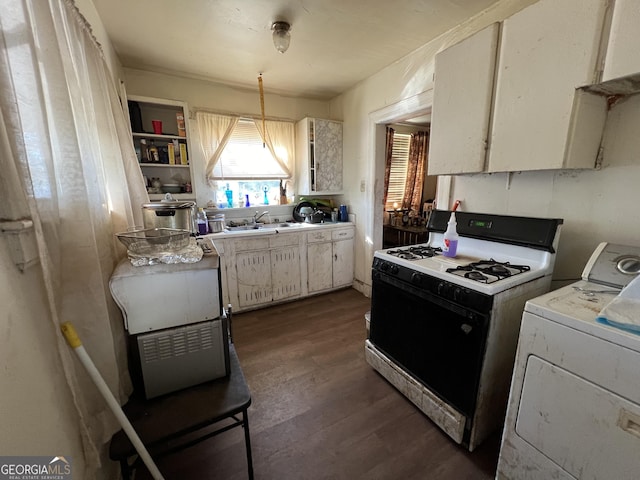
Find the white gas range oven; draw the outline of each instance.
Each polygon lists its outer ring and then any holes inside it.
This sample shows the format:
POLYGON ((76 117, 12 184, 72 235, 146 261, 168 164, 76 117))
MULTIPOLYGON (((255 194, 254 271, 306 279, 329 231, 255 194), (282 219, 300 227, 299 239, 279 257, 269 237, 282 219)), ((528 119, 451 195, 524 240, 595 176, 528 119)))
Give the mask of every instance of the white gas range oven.
POLYGON ((456 258, 447 258, 440 253, 444 235, 450 215, 449 211, 435 210, 428 220, 429 241, 425 244, 381 250, 374 253, 369 337, 365 343, 365 356, 369 364, 380 373, 454 440, 466 446, 471 451, 503 423, 520 324, 525 301, 549 291, 562 220, 456 212, 459 240, 456 258))

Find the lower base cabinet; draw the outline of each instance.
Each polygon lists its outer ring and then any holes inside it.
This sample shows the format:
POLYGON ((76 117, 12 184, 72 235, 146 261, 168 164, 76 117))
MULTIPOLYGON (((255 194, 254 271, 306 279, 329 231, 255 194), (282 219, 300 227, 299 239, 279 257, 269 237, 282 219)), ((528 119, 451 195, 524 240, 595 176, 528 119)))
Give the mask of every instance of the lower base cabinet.
POLYGON ((213 241, 222 258, 222 279, 223 301, 225 305, 231 304, 235 312, 269 306, 275 302, 279 302, 348 286, 353 283, 354 261, 354 227, 350 225, 339 228, 319 228, 312 231, 271 235, 222 239, 213 241))
POLYGON ((307 266, 308 292, 313 293, 349 285, 353 282, 354 263, 353 259, 354 245, 354 228, 345 228, 307 233, 307 266))

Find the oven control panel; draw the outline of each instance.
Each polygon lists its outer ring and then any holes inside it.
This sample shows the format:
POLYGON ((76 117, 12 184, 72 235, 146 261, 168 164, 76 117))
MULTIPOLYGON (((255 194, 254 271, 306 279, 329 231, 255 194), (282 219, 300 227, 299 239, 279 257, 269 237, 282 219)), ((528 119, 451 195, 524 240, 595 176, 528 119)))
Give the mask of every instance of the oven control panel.
POLYGON ((469 288, 458 285, 395 263, 384 260, 378 258, 374 258, 373 267, 374 274, 383 274, 396 280, 396 282, 410 285, 418 289, 422 292, 427 293, 439 298, 447 300, 452 303, 484 313, 490 312, 493 304, 493 297, 473 290, 469 288))

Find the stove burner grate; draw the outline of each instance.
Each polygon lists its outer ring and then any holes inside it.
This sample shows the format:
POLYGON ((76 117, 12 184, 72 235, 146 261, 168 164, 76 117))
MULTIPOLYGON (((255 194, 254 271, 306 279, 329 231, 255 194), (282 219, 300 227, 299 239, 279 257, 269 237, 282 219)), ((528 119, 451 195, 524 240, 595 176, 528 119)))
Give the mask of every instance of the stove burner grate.
POLYGON ((406 248, 391 250, 387 250, 387 254, 403 259, 414 260, 433 257, 441 253, 442 251, 440 247, 420 246, 411 246, 406 248))
POLYGON ((465 265, 447 269, 446 272, 461 276, 476 281, 484 283, 492 283, 530 270, 530 266, 524 265, 513 265, 509 262, 499 262, 492 259, 487 260, 482 260, 465 265))

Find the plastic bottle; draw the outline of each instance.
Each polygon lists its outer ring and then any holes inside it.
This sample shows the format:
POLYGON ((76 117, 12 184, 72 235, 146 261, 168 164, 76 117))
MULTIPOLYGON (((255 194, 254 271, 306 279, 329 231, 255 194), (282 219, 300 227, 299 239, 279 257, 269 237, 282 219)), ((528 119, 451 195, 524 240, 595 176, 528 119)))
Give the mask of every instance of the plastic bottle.
POLYGON ((443 254, 446 257, 455 257, 457 249, 458 241, 459 237, 456 228, 457 223, 456 220, 455 213, 451 212, 450 220, 449 221, 443 238, 444 240, 442 248, 443 254))
POLYGON ((233 207, 233 191, 231 190, 230 189, 229 183, 227 183, 226 186, 225 194, 226 196, 228 209, 233 207))
POLYGON ((149 161, 156 163, 159 163, 159 155, 157 147, 154 145, 154 141, 150 139, 150 143, 148 151, 149 151, 149 161))
POLYGON ((206 214, 203 208, 198 208, 198 210, 196 218, 198 229, 198 233, 201 235, 206 235, 208 232, 208 224, 206 214))

